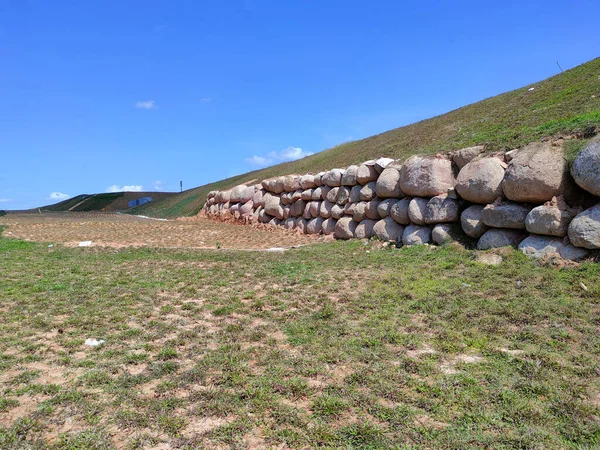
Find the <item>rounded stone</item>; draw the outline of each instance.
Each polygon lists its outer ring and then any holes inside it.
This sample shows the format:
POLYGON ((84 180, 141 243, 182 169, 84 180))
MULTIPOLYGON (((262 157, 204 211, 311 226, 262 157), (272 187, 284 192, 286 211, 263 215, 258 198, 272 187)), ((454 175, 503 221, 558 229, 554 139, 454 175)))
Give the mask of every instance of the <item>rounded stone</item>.
POLYGON ((405 227, 404 232, 402 236, 402 243, 407 246, 414 245, 418 245, 427 244, 431 242, 431 229, 429 226, 425 226, 412 224, 405 227))
POLYGON ((345 171, 342 177, 341 184, 343 186, 355 186, 357 183, 357 178, 358 166, 356 165, 350 165, 345 171))
POLYGON ((324 220, 322 224, 322 233, 325 235, 330 235, 334 233, 337 220, 333 218, 329 218, 325 220, 324 220))
POLYGON ((461 197, 466 200, 475 203, 486 204, 494 202, 497 199, 503 197, 502 183, 504 178, 506 164, 496 157, 489 158, 480 158, 470 162, 463 167, 459 173, 456 183, 456 190, 461 197))
POLYGON ((324 219, 320 217, 316 217, 318 218, 314 218, 309 221, 306 227, 306 234, 314 234, 312 235, 320 234, 322 231, 322 226, 324 219))
POLYGON ((575 181, 580 187, 598 197, 600 197, 600 138, 597 138, 580 151, 573 163, 571 171, 573 177, 575 181))
POLYGON ((479 240, 477 246, 478 250, 484 250, 509 246, 516 247, 527 235, 522 230, 495 228, 491 228, 483 234, 479 240))
POLYGON ((359 192, 361 202, 362 201, 367 201, 372 200, 375 196, 376 182, 373 181, 366 184, 361 188, 359 192))
POLYGON ((425 217, 428 203, 429 199, 419 197, 415 197, 410 201, 408 209, 408 213, 410 221, 414 224, 421 225, 425 225, 425 217))
POLYGON ((351 217, 342 217, 337 221, 334 232, 334 237, 338 239, 352 239, 358 223, 354 221, 351 217))
POLYGON ((398 168, 394 167, 386 167, 381 173, 376 182, 375 192, 378 197, 383 198, 401 198, 405 196, 400 187, 400 172, 398 168))
POLYGON ((395 242, 400 240, 404 231, 404 227, 389 216, 378 221, 374 226, 373 230, 374 234, 380 239, 387 242, 395 242))
POLYGON ((361 164, 358 168, 356 177, 357 181, 360 185, 364 185, 372 181, 376 181, 379 175, 374 166, 374 162, 375 161, 361 164))
POLYGON ((444 194, 454 187, 455 179, 451 160, 442 156, 419 156, 415 155, 408 158, 400 170, 400 185, 401 189, 405 194, 418 197, 432 197, 437 195, 444 194))
POLYGON ((392 207, 397 201, 398 200, 392 198, 388 198, 380 202, 377 208, 377 211, 380 217, 383 218, 389 216, 392 207))
POLYGON ((456 222, 459 217, 459 206, 457 201, 450 198, 445 195, 440 195, 431 198, 427 204, 424 216, 424 220, 426 224, 456 222))
POLYGON ((482 212, 485 206, 481 205, 472 205, 464 210, 461 215, 461 226, 466 235, 473 238, 479 238, 489 229, 483 222, 481 218, 482 212))
POLYGON ((341 185, 341 180, 344 173, 344 169, 332 169, 324 174, 322 177, 322 182, 330 187, 337 187, 341 185))
POLYGON ((569 226, 568 233, 569 239, 574 246, 590 249, 600 249, 600 202, 598 204, 578 214, 571 222, 569 226))
POLYGON ((371 238, 374 234, 373 229, 377 221, 370 219, 365 219, 358 224, 355 229, 354 236, 356 239, 360 239, 371 238))
POLYGON ((404 198, 399 201, 395 202, 392 206, 390 210, 390 215, 394 220, 400 224, 404 225, 408 225, 410 222, 409 211, 410 199, 404 198))
POLYGON ((552 255, 559 255, 561 258, 576 261, 583 259, 587 256, 588 250, 576 247, 570 244, 565 243, 563 239, 556 237, 534 235, 530 235, 521 242, 518 247, 521 252, 530 257, 537 259, 548 257, 552 255))
POLYGON ((481 217, 484 224, 490 227, 500 228, 525 229, 525 220, 531 209, 531 208, 520 205, 508 203, 504 203, 502 204, 490 204, 483 208, 481 217))

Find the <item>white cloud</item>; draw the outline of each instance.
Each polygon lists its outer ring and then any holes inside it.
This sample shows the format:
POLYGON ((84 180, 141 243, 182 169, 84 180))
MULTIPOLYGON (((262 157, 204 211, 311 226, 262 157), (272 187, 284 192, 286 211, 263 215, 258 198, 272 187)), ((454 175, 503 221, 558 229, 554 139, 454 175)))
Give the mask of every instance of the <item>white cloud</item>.
POLYGON ((292 161, 306 157, 315 154, 312 152, 306 152, 301 148, 293 147, 289 147, 278 152, 273 151, 264 156, 254 155, 250 158, 246 158, 245 162, 250 165, 258 167, 263 167, 279 163, 292 161))
POLYGON ((164 189, 164 183, 165 182, 158 180, 154 182, 153 182, 152 186, 155 191, 160 191, 164 189))
POLYGON ((0 203, 7 203, 12 201, 12 199, 2 198, 0 198, 0 203))
POLYGON ((144 109, 148 110, 157 108, 157 106, 154 101, 155 100, 150 100, 148 101, 140 101, 136 102, 135 107, 139 109, 144 109))
POLYGON ((115 184, 108 187, 105 192, 109 193, 126 192, 139 192, 143 191, 143 186, 141 185, 128 185, 120 186, 115 184))
POLYGON ((212 98, 208 97, 204 97, 206 98, 201 98, 200 101, 206 103, 211 102, 212 100, 212 98))
POLYGON ((70 195, 65 193, 59 192, 53 192, 49 195, 49 199, 54 200, 58 200, 60 201, 68 199, 71 197, 70 195))

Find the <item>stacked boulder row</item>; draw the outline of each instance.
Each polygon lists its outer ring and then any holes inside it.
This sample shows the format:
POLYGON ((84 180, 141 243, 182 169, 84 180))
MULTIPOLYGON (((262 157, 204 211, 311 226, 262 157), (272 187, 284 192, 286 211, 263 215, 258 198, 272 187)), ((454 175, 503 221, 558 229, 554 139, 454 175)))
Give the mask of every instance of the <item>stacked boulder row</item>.
POLYGON ((517 246, 527 255, 539 258, 556 253, 566 259, 578 260, 587 256, 589 251, 600 247, 600 139, 591 143, 578 155, 569 172, 561 144, 540 141, 507 153, 485 154, 482 146, 466 148, 446 155, 412 156, 402 163, 388 158, 382 158, 341 169, 334 169, 316 174, 290 175, 268 179, 251 186, 241 185, 225 191, 210 191, 203 212, 211 218, 233 218, 248 223, 265 223, 304 233, 332 235, 338 239, 362 239, 374 237, 400 245, 441 244, 460 238, 460 233, 476 239, 478 248, 482 250, 506 246, 517 246))

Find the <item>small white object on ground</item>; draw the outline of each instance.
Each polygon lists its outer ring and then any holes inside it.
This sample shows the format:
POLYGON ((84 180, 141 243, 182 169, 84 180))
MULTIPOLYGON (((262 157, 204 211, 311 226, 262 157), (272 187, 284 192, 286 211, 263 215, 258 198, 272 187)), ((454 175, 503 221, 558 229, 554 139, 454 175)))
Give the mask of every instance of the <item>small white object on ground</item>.
POLYGON ((79 247, 90 247, 92 245, 92 241, 83 241, 79 242, 79 247))
POLYGON ((532 87, 528 89, 528 91, 532 91, 536 88, 532 87))
POLYGON ((48 248, 52 248, 55 246, 53 244, 49 244, 48 247, 48 248))
POLYGON ((286 249, 285 248, 275 247, 265 250, 267 251, 265 252, 282 253, 286 251, 286 249))
POLYGON ((588 289, 586 285, 582 282, 579 283, 579 284, 581 288, 585 291, 589 290, 588 289))
POLYGON ((463 281, 462 285, 465 287, 471 287, 471 284, 465 283, 463 281))
POLYGON ((98 340, 94 338, 89 338, 85 340, 85 345, 94 347, 102 345, 105 341, 103 340, 98 340))

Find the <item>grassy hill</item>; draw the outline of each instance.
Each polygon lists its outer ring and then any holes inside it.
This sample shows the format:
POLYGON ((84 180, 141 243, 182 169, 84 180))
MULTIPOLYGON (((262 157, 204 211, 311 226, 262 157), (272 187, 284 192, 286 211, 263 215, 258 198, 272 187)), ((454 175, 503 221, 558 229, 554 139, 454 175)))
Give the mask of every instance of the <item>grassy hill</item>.
POLYGON ((116 193, 88 194, 79 195, 55 204, 46 206, 39 208, 43 211, 59 212, 66 211, 88 212, 93 211, 115 212, 128 209, 128 202, 143 197, 152 197, 154 201, 163 201, 176 194, 165 192, 120 192, 116 193))
POLYGON ((404 159, 413 154, 426 154, 452 150, 483 143, 488 151, 512 149, 544 137, 566 135, 575 135, 579 138, 589 137, 597 132, 600 127, 600 57, 587 63, 545 80, 452 111, 442 115, 360 140, 340 145, 300 160, 277 165, 195 188, 157 202, 134 208, 132 213, 161 217, 194 216, 200 209, 209 190, 228 188, 253 179, 261 180, 273 176, 294 173, 316 172, 336 167, 343 167, 381 156, 404 159))

